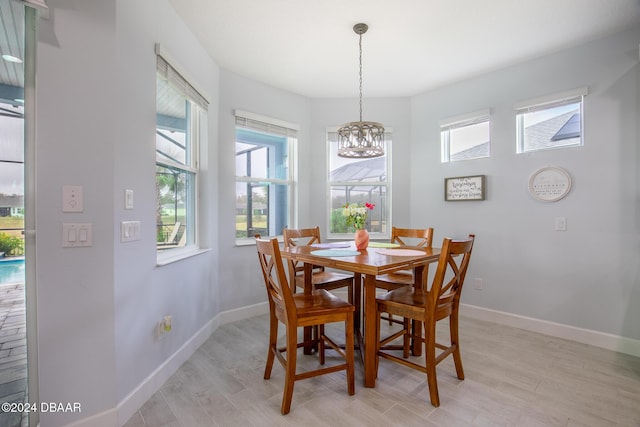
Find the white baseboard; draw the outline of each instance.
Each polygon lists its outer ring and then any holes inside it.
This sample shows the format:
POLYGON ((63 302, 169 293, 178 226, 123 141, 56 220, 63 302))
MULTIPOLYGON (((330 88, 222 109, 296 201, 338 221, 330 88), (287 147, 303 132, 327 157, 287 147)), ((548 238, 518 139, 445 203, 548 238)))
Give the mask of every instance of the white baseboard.
MULTIPOLYGON (((130 417, 177 371, 180 366, 192 356, 195 352, 211 335, 219 326, 225 324, 263 314, 268 313, 268 303, 265 302, 220 313, 208 322, 168 359, 151 374, 135 389, 118 404, 117 411, 117 421, 120 426, 127 422, 130 417)), ((72 427, 115 426, 114 422, 107 423, 100 423, 94 417, 86 419, 87 423, 76 423, 72 427)), ((111 419, 111 415, 105 411, 104 415, 111 419)))
POLYGON ((265 314, 269 313, 269 307, 268 302, 265 302, 227 311, 220 313, 221 325, 265 314))
POLYGON ((640 340, 633 339, 610 334, 537 319, 489 309, 465 304, 461 304, 460 315, 466 317, 489 321, 543 334, 574 341, 634 356, 640 357, 640 340))
MULTIPOLYGON (((89 417, 79 420, 67 425, 67 427, 112 427, 117 425, 118 413, 116 408, 112 408, 108 410, 101 413, 95 414, 89 417)), ((42 425, 41 421, 38 426, 42 425)))

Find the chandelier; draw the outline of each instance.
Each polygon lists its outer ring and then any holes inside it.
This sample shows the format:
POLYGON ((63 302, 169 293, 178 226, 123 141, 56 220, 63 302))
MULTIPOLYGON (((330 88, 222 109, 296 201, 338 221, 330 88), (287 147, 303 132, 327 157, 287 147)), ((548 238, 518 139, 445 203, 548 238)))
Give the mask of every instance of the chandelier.
POLYGON ((359 23, 353 27, 354 32, 359 35, 359 80, 360 120, 357 122, 352 122, 342 125, 338 130, 339 145, 338 146, 338 156, 349 158, 372 158, 384 155, 384 133, 385 129, 381 123, 374 122, 362 121, 362 36, 368 29, 367 24, 359 23))

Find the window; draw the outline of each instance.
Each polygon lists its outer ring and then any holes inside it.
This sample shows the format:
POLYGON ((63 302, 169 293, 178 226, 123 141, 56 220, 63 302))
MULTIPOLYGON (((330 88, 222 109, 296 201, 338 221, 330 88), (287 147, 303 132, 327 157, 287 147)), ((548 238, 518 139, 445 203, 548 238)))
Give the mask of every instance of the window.
POLYGON ((389 238, 390 234, 391 212, 390 152, 392 133, 388 128, 384 136, 384 145, 385 155, 380 157, 365 159, 342 158, 337 155, 338 143, 338 136, 336 131, 328 132, 329 195, 330 195, 328 238, 352 238, 354 230, 347 227, 341 208, 347 203, 374 203, 375 207, 368 215, 366 227, 372 238, 389 238))
POLYGON ((157 93, 156 106, 157 110, 156 137, 156 223, 157 249, 162 253, 179 248, 197 247, 197 216, 198 150, 200 141, 205 139, 207 122, 206 113, 208 102, 191 84, 187 82, 165 58, 159 54, 157 58, 157 93))
POLYGON ((483 110, 481 111, 445 119, 440 122, 441 134, 441 163, 490 157, 490 110, 483 110))
POLYGON ((297 140, 297 125, 291 124, 241 111, 236 111, 236 202, 236 243, 241 244, 253 242, 253 235, 273 236, 281 235, 283 227, 293 225, 294 156, 297 140))
POLYGON ((581 88, 576 90, 523 102, 515 106, 516 114, 517 142, 517 153, 523 153, 554 148, 583 146, 582 131, 583 127, 582 114, 584 97, 587 93, 587 88, 581 88))

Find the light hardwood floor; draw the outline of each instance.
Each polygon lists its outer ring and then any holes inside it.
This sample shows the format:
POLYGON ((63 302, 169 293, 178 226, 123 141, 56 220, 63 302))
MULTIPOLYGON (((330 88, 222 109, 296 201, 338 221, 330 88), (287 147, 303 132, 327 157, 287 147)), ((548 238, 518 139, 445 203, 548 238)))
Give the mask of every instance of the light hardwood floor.
MULTIPOLYGON (((284 376, 282 367, 276 362, 271 380, 262 380, 267 342, 268 319, 265 315, 221 326, 210 338, 125 425, 125 427, 162 426, 190 427, 205 426, 443 426, 447 427, 464 426, 640 426, 640 358, 501 325, 461 317, 461 349, 466 378, 463 382, 457 379, 451 358, 437 366, 441 405, 438 409, 431 406, 425 379, 421 373, 382 359, 376 388, 363 388, 362 383, 362 365, 356 364, 356 394, 348 397, 344 372, 296 382, 290 415, 282 416, 280 412, 284 376)), ((303 356, 300 350, 298 358, 300 367, 316 365, 317 356, 303 356)), ((342 335, 340 329, 332 329, 330 335, 338 340, 342 335)), ((446 337, 446 330, 439 326, 439 337, 446 337)))

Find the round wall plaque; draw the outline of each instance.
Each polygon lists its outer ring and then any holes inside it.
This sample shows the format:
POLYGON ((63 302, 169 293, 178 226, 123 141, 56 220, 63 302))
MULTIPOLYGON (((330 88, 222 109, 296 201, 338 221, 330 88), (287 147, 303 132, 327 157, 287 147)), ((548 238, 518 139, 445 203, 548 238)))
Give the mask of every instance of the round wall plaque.
POLYGON ((567 195, 571 188, 571 178, 569 173, 563 168, 550 166, 542 168, 533 173, 529 180, 529 191, 533 197, 541 201, 550 202, 558 201, 567 195))

